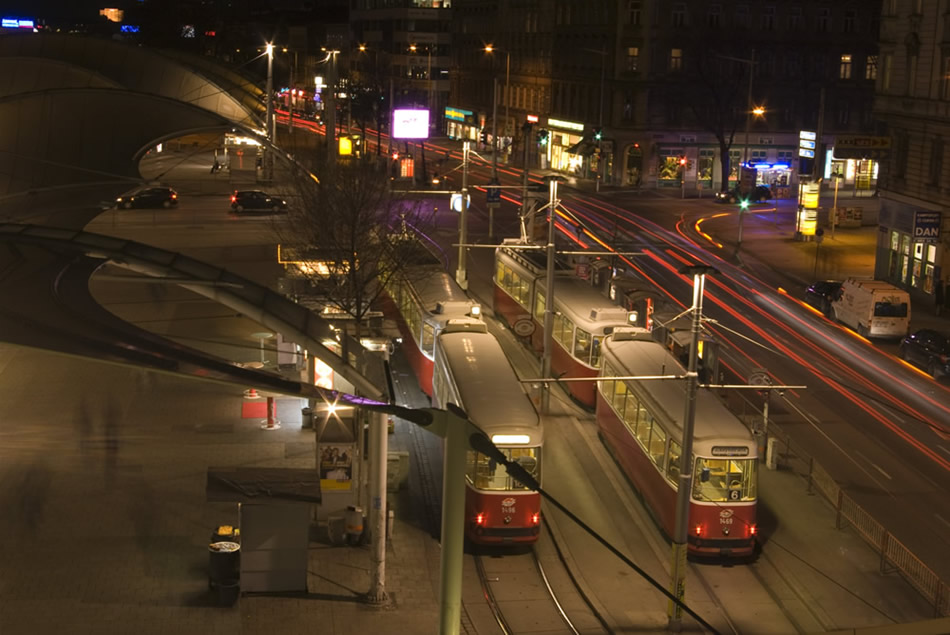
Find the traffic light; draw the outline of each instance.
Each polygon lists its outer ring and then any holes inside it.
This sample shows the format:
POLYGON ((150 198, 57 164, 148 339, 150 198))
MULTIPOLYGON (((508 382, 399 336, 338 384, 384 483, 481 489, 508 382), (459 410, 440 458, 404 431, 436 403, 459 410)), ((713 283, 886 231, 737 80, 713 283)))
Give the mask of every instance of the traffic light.
POLYGON ((746 198, 740 201, 740 206, 742 210, 745 210, 749 208, 749 200, 750 199, 746 198))
POLYGON ((488 133, 487 129, 482 129, 480 133, 480 140, 482 144, 487 144, 488 142, 488 133))
POLYGON ((548 130, 542 129, 537 132, 537 140, 540 145, 543 146, 547 145, 549 136, 548 130))
POLYGON ((598 128, 594 129, 593 137, 595 141, 601 141, 603 136, 603 132, 602 128, 598 128))

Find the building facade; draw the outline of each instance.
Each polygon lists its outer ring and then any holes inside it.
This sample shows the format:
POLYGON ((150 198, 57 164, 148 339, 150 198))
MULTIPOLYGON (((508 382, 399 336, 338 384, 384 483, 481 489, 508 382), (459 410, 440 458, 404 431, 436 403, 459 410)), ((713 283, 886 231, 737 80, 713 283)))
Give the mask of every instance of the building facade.
POLYGON ((938 285, 945 290, 950 276, 950 168, 946 159, 946 140, 950 138, 950 14, 945 3, 937 0, 884 0, 881 24, 880 56, 881 62, 876 88, 875 115, 887 125, 891 148, 879 186, 881 200, 880 227, 875 273, 878 278, 891 281, 910 290, 915 301, 934 302, 939 299, 938 285))
POLYGON ((494 41, 510 58, 509 88, 498 99, 511 110, 510 120, 519 127, 528 115, 539 115, 538 129, 548 132, 528 141, 537 147, 537 165, 587 177, 598 174, 611 184, 682 188, 692 195, 736 181, 740 160, 756 164, 759 182, 781 187, 791 197, 802 173, 819 177, 840 173, 846 186, 873 193, 878 169, 873 159, 837 157, 830 151, 836 136, 873 133, 872 107, 878 67, 877 43, 880 9, 876 2, 849 0, 833 3, 811 0, 766 3, 696 0, 669 1, 653 0, 527 0, 515 3, 480 0, 454 0, 459 80, 449 99, 460 108, 477 111, 491 106, 492 80, 499 70, 475 55, 480 46, 494 41), (799 131, 819 133, 826 160, 816 167, 799 157, 799 131))

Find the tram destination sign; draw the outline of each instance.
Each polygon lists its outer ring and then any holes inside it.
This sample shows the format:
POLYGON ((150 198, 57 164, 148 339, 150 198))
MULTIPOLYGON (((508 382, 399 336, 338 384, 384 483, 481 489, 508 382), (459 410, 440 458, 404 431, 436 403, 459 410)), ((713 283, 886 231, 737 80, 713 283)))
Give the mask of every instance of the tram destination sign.
POLYGON ((749 447, 743 446, 713 446, 710 453, 714 456, 722 456, 731 457, 748 456, 749 454, 749 447))

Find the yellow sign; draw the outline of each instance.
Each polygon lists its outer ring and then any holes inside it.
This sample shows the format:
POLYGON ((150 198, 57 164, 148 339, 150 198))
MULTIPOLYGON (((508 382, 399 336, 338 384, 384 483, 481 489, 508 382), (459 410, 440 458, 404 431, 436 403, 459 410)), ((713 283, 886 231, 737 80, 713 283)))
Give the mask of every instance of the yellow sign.
POLYGON ((802 185, 801 196, 801 204, 805 209, 816 210, 819 206, 820 185, 816 183, 810 183, 802 185))
POLYGON ((339 140, 339 153, 341 156, 352 155, 352 142, 350 138, 346 137, 341 137, 339 140))

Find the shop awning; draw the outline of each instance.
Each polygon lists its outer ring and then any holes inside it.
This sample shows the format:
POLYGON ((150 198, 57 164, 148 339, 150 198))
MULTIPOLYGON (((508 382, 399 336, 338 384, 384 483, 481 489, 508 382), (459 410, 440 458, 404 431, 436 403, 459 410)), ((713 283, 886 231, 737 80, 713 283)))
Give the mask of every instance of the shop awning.
POLYGON ((567 149, 567 153, 576 155, 587 156, 593 154, 597 147, 595 143, 587 139, 583 139, 567 149))

